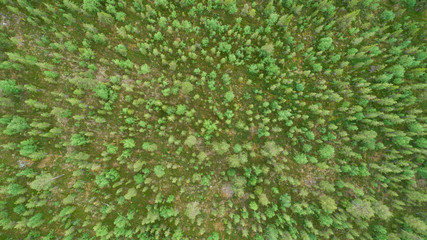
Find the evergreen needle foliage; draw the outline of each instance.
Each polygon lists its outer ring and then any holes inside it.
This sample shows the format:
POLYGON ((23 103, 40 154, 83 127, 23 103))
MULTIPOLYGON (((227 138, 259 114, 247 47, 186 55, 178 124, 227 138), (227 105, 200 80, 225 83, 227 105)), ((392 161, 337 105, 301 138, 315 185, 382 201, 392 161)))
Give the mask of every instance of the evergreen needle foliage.
POLYGON ((404 240, 427 239, 427 120, 426 116, 427 64, 427 3, 421 0, 205 0, 0 0, 0 239, 65 239, 217 240, 222 239, 280 240, 284 239, 319 240, 404 240))

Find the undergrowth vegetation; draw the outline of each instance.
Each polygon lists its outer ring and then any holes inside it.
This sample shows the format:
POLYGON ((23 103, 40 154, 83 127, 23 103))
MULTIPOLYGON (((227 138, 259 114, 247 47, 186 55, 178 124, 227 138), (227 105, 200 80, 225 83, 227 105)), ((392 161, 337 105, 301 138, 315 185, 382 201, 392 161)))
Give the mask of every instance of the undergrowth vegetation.
POLYGON ((426 85, 426 2, 413 0, 287 0, 272 1, 200 0, 0 0, 0 239, 209 239, 267 239, 340 239, 411 240, 427 238, 426 211, 427 146, 426 85))

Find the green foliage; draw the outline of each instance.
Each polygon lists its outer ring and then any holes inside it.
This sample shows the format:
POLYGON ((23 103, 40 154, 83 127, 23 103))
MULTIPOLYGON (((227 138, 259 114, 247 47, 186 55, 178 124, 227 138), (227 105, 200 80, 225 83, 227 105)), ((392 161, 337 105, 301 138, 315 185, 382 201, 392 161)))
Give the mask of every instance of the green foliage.
POLYGON ((185 215, 192 220, 193 220, 201 213, 199 207, 199 203, 197 202, 193 202, 186 205, 185 215))
POLYGON ((12 79, 8 79, 4 80, 0 80, 0 88, 1 92, 5 93, 6 95, 10 95, 17 94, 21 93, 22 90, 21 89, 16 83, 16 81, 12 79))
POLYGON ((95 182, 100 188, 104 188, 104 187, 109 185, 109 181, 108 180, 105 176, 101 175, 97 175, 95 181, 95 182))
POLYGON ((265 206, 269 204, 270 202, 268 199, 266 194, 265 193, 261 193, 263 194, 260 194, 259 199, 259 203, 263 206, 265 206))
POLYGON ((114 169, 110 169, 110 170, 104 172, 106 178, 112 181, 114 181, 118 180, 119 176, 120 176, 118 172, 114 169))
POLYGON ((252 201, 252 203, 251 201, 249 205, 250 209, 252 209, 253 211, 257 211, 258 210, 258 206, 256 202, 252 201))
POLYGON ((98 12, 101 5, 100 0, 83 0, 83 3, 82 8, 86 11, 90 13, 98 12))
POLYGON ((245 153, 242 153, 238 154, 234 154, 228 157, 227 161, 228 161, 230 167, 235 168, 237 168, 245 164, 248 160, 247 154, 245 153))
POLYGON ((188 146, 189 147, 193 147, 197 142, 197 138, 195 136, 191 135, 185 140, 184 144, 188 146))
POLYGON ((219 240, 220 238, 220 236, 218 232, 215 232, 211 233, 211 235, 206 239, 211 240, 219 240))
POLYGON ((44 221, 43 219, 43 215, 42 213, 38 213, 36 214, 29 219, 28 218, 27 226, 30 228, 36 228, 42 225, 44 221))
POLYGON ((239 144, 235 144, 233 148, 233 151, 236 153, 240 153, 242 150, 242 146, 239 144))
POLYGON ((418 218, 413 216, 408 215, 404 217, 404 220, 407 226, 408 226, 416 232, 421 234, 424 235, 427 230, 427 224, 422 220, 418 218))
POLYGON ((223 0, 207 1, 185 0, 123 1, 104 0, 58 1, 0 0, 1 9, 0 18, 0 235, 7 239, 257 239, 261 240, 288 239, 425 239, 426 229, 424 206, 427 200, 425 154, 427 143, 424 108, 426 83, 425 5, 423 1, 402 0, 248 1, 223 0))
POLYGON ((227 142, 223 141, 219 143, 218 142, 214 142, 213 144, 213 148, 215 152, 221 155, 225 154, 229 150, 230 146, 227 142))
POLYGON ((181 90, 183 94, 188 94, 194 90, 194 87, 192 83, 188 82, 183 82, 182 85, 181 90))
POLYGON ((25 140, 21 141, 18 146, 20 150, 19 149, 19 153, 23 156, 27 157, 32 158, 35 153, 36 153, 37 149, 37 141, 32 138, 25 140))
POLYGON ((186 109, 186 105, 179 104, 177 107, 176 112, 176 114, 181 115, 183 115, 185 113, 187 108, 186 109))
POLYGON ((159 41, 163 40, 163 36, 161 32, 157 32, 156 35, 155 33, 153 39, 157 41, 159 41))
POLYGON ((37 191, 46 190, 48 190, 52 184, 53 182, 52 183, 53 176, 49 173, 45 173, 47 174, 42 174, 35 177, 35 180, 34 180, 29 184, 31 188, 37 191))
POLYGON ((427 147, 427 138, 419 138, 415 141, 415 145, 419 148, 422 149, 426 149, 427 147))
POLYGON ((283 148, 279 146, 273 141, 267 141, 264 145, 261 151, 261 154, 264 156, 269 158, 276 157, 283 151, 283 148))
POLYGON ((390 219, 392 216, 393 215, 388 206, 385 205, 379 202, 375 202, 377 203, 374 203, 372 207, 373 207, 374 210, 376 215, 381 219, 386 221, 390 219))
POLYGON ((125 199, 128 200, 129 200, 137 195, 137 192, 135 188, 130 188, 126 194, 124 196, 125 199))
POLYGON ((135 141, 132 139, 124 139, 123 142, 123 147, 125 148, 129 148, 131 149, 135 147, 135 141))
POLYGON ((114 154, 118 151, 118 147, 110 144, 108 144, 107 147, 107 152, 110 154, 114 154))
POLYGON ((323 68, 321 65, 322 64, 317 64, 319 63, 313 65, 313 71, 316 72, 321 72, 323 68))
POLYGON ((408 127, 411 132, 420 133, 424 131, 424 127, 419 123, 415 122, 416 123, 412 123, 408 125, 408 127))
POLYGON ((393 142, 398 145, 401 146, 408 146, 410 142, 412 139, 410 137, 406 136, 397 136, 393 138, 393 142))
MULTIPOLYGON (((149 65, 145 64, 141 66, 140 71, 137 72, 140 74, 146 74, 150 73, 151 69, 150 69, 149 65)), ((122 50, 121 50, 122 52, 124 51, 122 50)), ((126 53, 127 55, 127 52, 126 53)))
POLYGON ((224 96, 226 104, 227 103, 232 101, 235 97, 234 93, 231 91, 227 92, 224 96))
POLYGON ((88 143, 88 141, 84 135, 80 134, 73 134, 71 137, 70 142, 72 146, 80 146, 88 143))
POLYGON ((308 163, 308 160, 306 155, 304 154, 299 154, 295 155, 293 159, 295 159, 293 160, 299 164, 304 164, 308 163))
POLYGON ((395 14, 392 11, 386 10, 381 14, 381 18, 385 21, 391 21, 395 18, 395 14))
POLYGON ((331 48, 332 46, 333 41, 332 38, 328 37, 324 37, 326 38, 321 38, 319 42, 318 46, 317 46, 320 51, 325 51, 331 48))
POLYGON ((287 194, 282 194, 284 195, 281 195, 279 199, 280 201, 281 208, 284 209, 289 208, 291 205, 291 196, 287 194))
POLYGON ((335 152, 335 150, 333 146, 329 145, 324 145, 326 146, 322 146, 319 150, 319 154, 321 158, 326 159, 330 159, 334 156, 335 152))
POLYGON ((13 183, 8 186, 8 194, 13 195, 11 196, 16 196, 22 194, 26 192, 26 189, 22 186, 19 184, 13 183))
POLYGON ((97 237, 102 237, 106 236, 109 232, 108 227, 104 225, 100 224, 102 223, 98 223, 93 227, 93 231, 94 230, 97 237))
POLYGON ((321 196, 320 197, 320 201, 322 209, 329 214, 333 213, 337 208, 335 201, 332 198, 325 195, 321 196))
POLYGON ((101 11, 97 13, 98 20, 102 23, 109 25, 113 25, 114 24, 114 20, 113 16, 112 16, 109 14, 101 11))
POLYGON ((113 62, 114 63, 122 69, 126 69, 130 70, 133 69, 134 65, 133 62, 131 62, 128 58, 126 61, 117 59, 114 59, 113 62))
POLYGON ((25 118, 23 118, 18 116, 14 116, 9 120, 7 120, 7 124, 8 124, 3 132, 3 133, 8 135, 12 135, 20 133, 24 130, 29 128, 30 127, 25 118))
POLYGON ((161 165, 156 165, 154 168, 154 172, 157 177, 160 178, 164 176, 165 174, 165 168, 161 165))
POLYGON ((103 98, 101 99, 107 100, 109 96, 109 90, 107 86, 103 84, 99 84, 94 90, 98 97, 103 98))
POLYGON ((267 226, 267 227, 265 235, 265 239, 268 240, 276 240, 280 239, 279 237, 279 233, 275 226, 270 224, 268 225, 267 226))
POLYGON ((353 200, 349 207, 347 207, 347 211, 356 218, 360 218, 369 219, 374 216, 374 212, 372 208, 371 209, 371 204, 369 201, 360 199, 359 198, 354 200, 353 200))
POLYGON ((396 64, 386 70, 389 72, 389 73, 398 78, 403 78, 405 73, 405 69, 402 65, 396 64))
POLYGON ((204 120, 203 122, 203 126, 206 130, 205 137, 206 140, 209 140, 211 138, 211 134, 216 130, 218 129, 216 125, 216 123, 215 123, 210 120, 204 120))
POLYGON ((148 142, 144 142, 142 145, 142 149, 150 152, 153 152, 157 150, 157 144, 148 142))
POLYGON ((104 187, 109 185, 111 181, 112 182, 113 182, 119 179, 120 175, 119 174, 116 170, 112 169, 108 170, 105 170, 102 174, 96 175, 95 182, 100 188, 104 188, 104 187))
POLYGON ((143 175, 139 174, 138 174, 134 176, 134 181, 135 179, 136 184, 141 184, 143 183, 145 179, 143 175))
POLYGON ((375 140, 378 135, 375 131, 371 130, 364 130, 362 131, 354 136, 353 135, 353 139, 357 141, 361 141, 364 145, 370 149, 374 149, 375 147, 376 140, 375 140))
POLYGON ((406 6, 410 8, 414 8, 415 6, 417 1, 415 0, 402 0, 401 2, 405 4, 406 6))

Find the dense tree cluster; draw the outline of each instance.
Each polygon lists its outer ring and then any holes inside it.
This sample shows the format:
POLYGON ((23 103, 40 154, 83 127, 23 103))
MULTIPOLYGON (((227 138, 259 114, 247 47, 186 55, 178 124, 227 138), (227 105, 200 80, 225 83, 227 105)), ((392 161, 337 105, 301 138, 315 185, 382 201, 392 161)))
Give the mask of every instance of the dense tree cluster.
POLYGON ((269 239, 343 239, 404 240, 427 239, 426 191, 427 165, 426 71, 427 65, 427 5, 425 1, 409 0, 282 0, 278 1, 208 0, 0 0, 0 239, 209 239, 269 239))

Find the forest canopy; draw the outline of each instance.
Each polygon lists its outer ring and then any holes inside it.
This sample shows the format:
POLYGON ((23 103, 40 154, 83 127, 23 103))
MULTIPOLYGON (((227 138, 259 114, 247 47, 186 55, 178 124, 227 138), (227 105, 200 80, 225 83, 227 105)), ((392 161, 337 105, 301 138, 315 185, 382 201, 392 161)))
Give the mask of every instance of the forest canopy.
POLYGON ((292 240, 350 239, 359 240, 408 240, 427 239, 427 119, 426 115, 427 77, 427 1, 417 0, 119 0, 0 0, 0 239, 65 239, 217 240, 221 239, 292 240))

